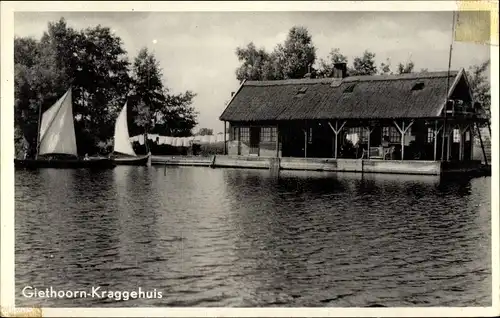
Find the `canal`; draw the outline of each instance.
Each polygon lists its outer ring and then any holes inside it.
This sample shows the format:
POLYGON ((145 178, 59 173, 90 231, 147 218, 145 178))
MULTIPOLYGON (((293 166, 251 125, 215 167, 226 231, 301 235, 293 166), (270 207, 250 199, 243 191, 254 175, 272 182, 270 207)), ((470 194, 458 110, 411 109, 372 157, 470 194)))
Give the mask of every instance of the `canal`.
POLYGON ((62 170, 15 171, 16 306, 36 305, 64 307, 83 306, 111 307, 130 306, 219 306, 242 307, 283 306, 287 307, 434 306, 491 306, 491 252, 490 177, 471 179, 443 180, 430 176, 373 175, 309 172, 280 172, 279 178, 266 170, 213 169, 198 167, 118 167, 110 171, 62 170), (23 296, 22 289, 27 286, 67 291, 88 290, 99 286, 101 291, 148 291, 152 296, 139 299, 119 299, 91 297, 63 298, 32 298, 23 296))

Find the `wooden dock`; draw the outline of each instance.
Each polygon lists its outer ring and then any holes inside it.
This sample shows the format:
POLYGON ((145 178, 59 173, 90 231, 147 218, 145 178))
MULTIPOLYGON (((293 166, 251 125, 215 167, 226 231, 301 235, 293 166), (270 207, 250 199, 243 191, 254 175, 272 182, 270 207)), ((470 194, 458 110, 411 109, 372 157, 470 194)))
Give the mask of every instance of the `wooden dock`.
POLYGON ((199 156, 151 156, 151 165, 163 165, 186 166, 199 166, 210 167, 213 162, 214 156, 207 157, 199 156))
POLYGON ((152 156, 151 161, 152 165, 196 166, 200 166, 218 168, 237 168, 268 169, 273 171, 286 170, 318 171, 337 172, 378 173, 389 174, 426 175, 440 175, 450 173, 483 173, 491 170, 481 164, 481 161, 456 162, 424 161, 422 160, 404 160, 351 159, 316 158, 270 157, 246 156, 218 155, 209 157, 193 156, 152 156))

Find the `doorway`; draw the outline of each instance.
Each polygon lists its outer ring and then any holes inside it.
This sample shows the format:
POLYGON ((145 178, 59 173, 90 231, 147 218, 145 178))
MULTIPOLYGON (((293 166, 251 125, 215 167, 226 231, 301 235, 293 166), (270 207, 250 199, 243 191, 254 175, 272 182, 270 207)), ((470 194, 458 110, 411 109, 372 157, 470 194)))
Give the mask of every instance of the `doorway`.
POLYGON ((260 132, 260 127, 250 127, 250 145, 249 154, 259 156, 259 152, 260 132))

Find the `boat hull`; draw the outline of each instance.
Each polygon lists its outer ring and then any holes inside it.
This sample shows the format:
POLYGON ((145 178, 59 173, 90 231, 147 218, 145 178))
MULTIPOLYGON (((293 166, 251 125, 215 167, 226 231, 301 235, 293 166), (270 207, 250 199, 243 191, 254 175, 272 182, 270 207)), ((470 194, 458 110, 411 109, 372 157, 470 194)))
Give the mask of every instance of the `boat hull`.
POLYGON ((115 165, 123 165, 142 166, 146 166, 148 163, 149 155, 145 155, 147 156, 133 157, 114 158, 113 161, 115 165))
POLYGON ((111 159, 105 158, 93 158, 89 160, 71 159, 14 159, 15 168, 35 169, 44 168, 72 169, 78 169, 82 168, 93 169, 111 169, 115 167, 115 163, 111 159))

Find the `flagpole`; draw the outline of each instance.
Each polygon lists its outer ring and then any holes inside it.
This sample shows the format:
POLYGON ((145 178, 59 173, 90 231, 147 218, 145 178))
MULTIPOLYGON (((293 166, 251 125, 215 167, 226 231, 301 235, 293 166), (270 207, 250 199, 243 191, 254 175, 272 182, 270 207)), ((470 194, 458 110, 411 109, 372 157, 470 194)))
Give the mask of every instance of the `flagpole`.
MULTIPOLYGON (((453 13, 452 24, 451 41, 449 51, 448 63, 447 78, 446 94, 445 98, 444 111, 444 120, 443 129, 441 153, 441 161, 443 161, 444 157, 444 148, 446 131, 447 115, 447 107, 449 90, 450 82, 451 64, 453 47, 455 28, 455 19, 456 19, 455 15, 456 15, 454 10, 453 13)), ((448 143, 450 142, 449 139, 449 134, 448 137, 448 143)), ((447 158, 449 157, 449 153, 447 153, 447 158)))

